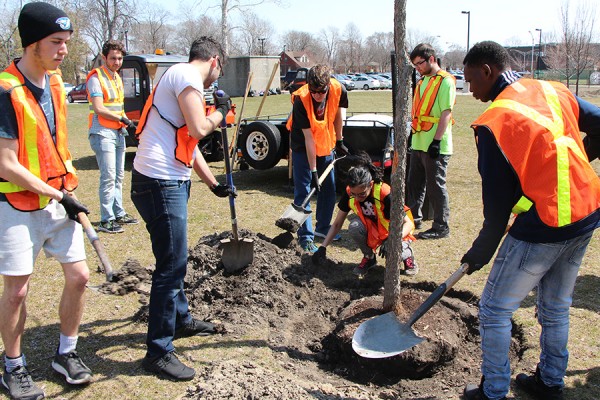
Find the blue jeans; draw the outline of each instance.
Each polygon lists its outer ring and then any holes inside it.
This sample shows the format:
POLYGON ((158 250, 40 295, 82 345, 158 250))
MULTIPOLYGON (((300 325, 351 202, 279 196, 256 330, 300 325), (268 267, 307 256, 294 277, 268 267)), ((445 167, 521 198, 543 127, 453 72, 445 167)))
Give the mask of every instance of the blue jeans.
POLYGON ((125 149, 125 139, 123 135, 116 133, 114 137, 107 137, 97 134, 90 134, 89 137, 91 147, 95 153, 100 173, 99 184, 100 213, 101 221, 106 222, 125 215, 126 213, 123 207, 122 194, 122 187, 124 175, 125 149))
POLYGON ((441 231, 449 228, 449 197, 446 184, 446 176, 450 155, 441 155, 435 160, 430 157, 427 152, 413 150, 411 154, 407 183, 407 204, 413 214, 414 221, 418 222, 423 220, 423 216, 422 209, 426 193, 429 197, 434 213, 433 229, 441 231))
MULTIPOLYGON (((329 230, 336 200, 334 171, 333 169, 321 185, 320 190, 317 196, 316 213, 316 230, 321 233, 327 234, 329 230)), ((294 188, 294 204, 301 205, 311 190, 311 183, 312 177, 306 152, 302 152, 292 151, 292 157, 294 188)), ((312 213, 298 231, 298 239, 300 244, 314 240, 314 232, 312 226, 312 213)), ((326 168, 333 160, 333 153, 328 156, 316 157, 319 178, 326 168)), ((310 201, 305 208, 307 211, 311 211, 310 201)))
POLYGON ((150 296, 147 341, 147 357, 158 357, 174 350, 172 341, 176 329, 191 321, 187 299, 184 290, 184 279, 186 275, 188 254, 187 243, 187 205, 191 185, 191 181, 162 180, 146 177, 133 169, 132 174, 131 199, 145 223, 151 239, 152 249, 156 262, 156 266, 152 276, 152 284, 150 296))
POLYGON ((592 235, 591 232, 570 240, 554 243, 532 243, 521 241, 507 235, 494 262, 481 298, 479 311, 481 343, 483 357, 481 369, 485 380, 483 386, 485 394, 491 399, 503 398, 508 392, 510 381, 509 349, 511 341, 511 319, 514 312, 531 290, 537 287, 537 318, 542 328, 540 339, 541 354, 538 366, 543 382, 550 386, 563 386, 568 360, 567 348, 569 324, 569 313, 575 283, 580 265, 592 235))

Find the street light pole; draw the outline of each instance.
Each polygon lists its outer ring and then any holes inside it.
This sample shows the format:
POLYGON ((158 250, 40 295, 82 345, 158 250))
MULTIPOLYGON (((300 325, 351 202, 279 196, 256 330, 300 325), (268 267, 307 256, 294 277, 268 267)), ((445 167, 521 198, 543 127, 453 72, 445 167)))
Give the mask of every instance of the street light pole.
POLYGON ((537 75, 538 79, 541 71, 541 55, 542 49, 541 45, 542 41, 542 29, 540 28, 536 28, 536 31, 539 31, 539 46, 538 50, 537 67, 537 75))
POLYGON ((262 42, 261 43, 261 55, 264 55, 264 41, 267 39, 265 38, 258 38, 258 41, 262 42))
POLYGON ((533 34, 531 30, 529 31, 528 31, 530 35, 532 40, 531 59, 531 69, 530 67, 531 74, 531 78, 535 77, 534 76, 534 49, 535 43, 533 34))
POLYGON ((467 40, 467 52, 469 51, 470 39, 470 11, 464 11, 460 12, 463 14, 467 14, 468 18, 468 23, 467 40))

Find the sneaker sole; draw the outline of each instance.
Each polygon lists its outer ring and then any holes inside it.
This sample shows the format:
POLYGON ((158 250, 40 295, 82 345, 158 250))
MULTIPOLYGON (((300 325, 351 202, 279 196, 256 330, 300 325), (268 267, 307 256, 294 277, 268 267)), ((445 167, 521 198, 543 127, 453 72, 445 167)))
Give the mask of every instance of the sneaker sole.
POLYGON ((139 221, 134 222, 130 222, 116 221, 118 224, 123 225, 134 225, 139 224, 139 221))
MULTIPOLYGON (((314 237, 319 237, 317 238, 325 239, 326 237, 327 236, 320 233, 316 232, 314 233, 314 237)), ((341 236, 338 234, 334 237, 333 241, 337 241, 341 240, 341 236)))
POLYGON ((59 364, 53 361, 52 364, 53 369, 57 372, 65 376, 66 380, 69 384, 78 385, 88 383, 90 382, 92 378, 91 374, 84 378, 80 379, 74 379, 70 378, 68 372, 59 364))

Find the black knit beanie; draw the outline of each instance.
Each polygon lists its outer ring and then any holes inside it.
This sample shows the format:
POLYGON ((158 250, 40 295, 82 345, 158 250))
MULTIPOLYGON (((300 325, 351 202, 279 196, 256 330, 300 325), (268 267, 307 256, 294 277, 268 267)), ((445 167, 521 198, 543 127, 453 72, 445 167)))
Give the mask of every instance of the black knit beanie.
POLYGON ((22 9, 18 21, 18 26, 23 49, 24 48, 56 32, 68 31, 73 32, 72 24, 66 13, 50 4, 43 2, 33 2, 26 4, 22 9))

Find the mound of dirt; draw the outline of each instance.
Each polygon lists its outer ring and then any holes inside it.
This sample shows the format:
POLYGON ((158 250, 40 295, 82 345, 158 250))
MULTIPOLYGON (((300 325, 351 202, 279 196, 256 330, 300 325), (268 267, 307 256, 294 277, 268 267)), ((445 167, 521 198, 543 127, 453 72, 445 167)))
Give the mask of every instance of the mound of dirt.
MULTIPOLYGON (((280 247, 263 235, 242 231, 239 236, 254 241, 254 260, 251 265, 233 274, 226 274, 221 263, 220 240, 227 237, 227 232, 203 237, 189 252, 185 290, 194 316, 218 323, 219 330, 230 338, 267 337, 256 341, 256 346, 269 347, 277 365, 263 365, 257 360, 235 358, 212 364, 201 372, 201 382, 189 389, 186 398, 195 399, 248 398, 302 399, 315 398, 328 399, 457 398, 466 382, 478 382, 480 353, 475 298, 471 293, 451 291, 413 326, 414 330, 427 340, 406 352, 388 359, 371 360, 358 357, 351 348, 352 335, 358 325, 366 319, 381 313, 383 268, 373 269, 364 279, 358 280, 351 272, 353 265, 330 262, 323 266, 313 265, 309 256, 302 253, 295 241, 276 240, 280 247)), ((436 287, 434 283, 409 284, 403 282, 402 301, 407 315, 399 316, 404 322, 436 287)), ((522 348, 521 342, 516 334, 512 354, 513 365, 518 363, 522 348)), ((147 310, 143 306, 135 319, 145 321, 147 310)), ((120 278, 114 285, 126 282, 128 278, 120 278)), ((142 281, 136 287, 144 287, 150 282, 142 281)), ((140 276, 141 270, 129 268, 140 276)), ((121 293, 113 288, 110 293, 121 293)))

